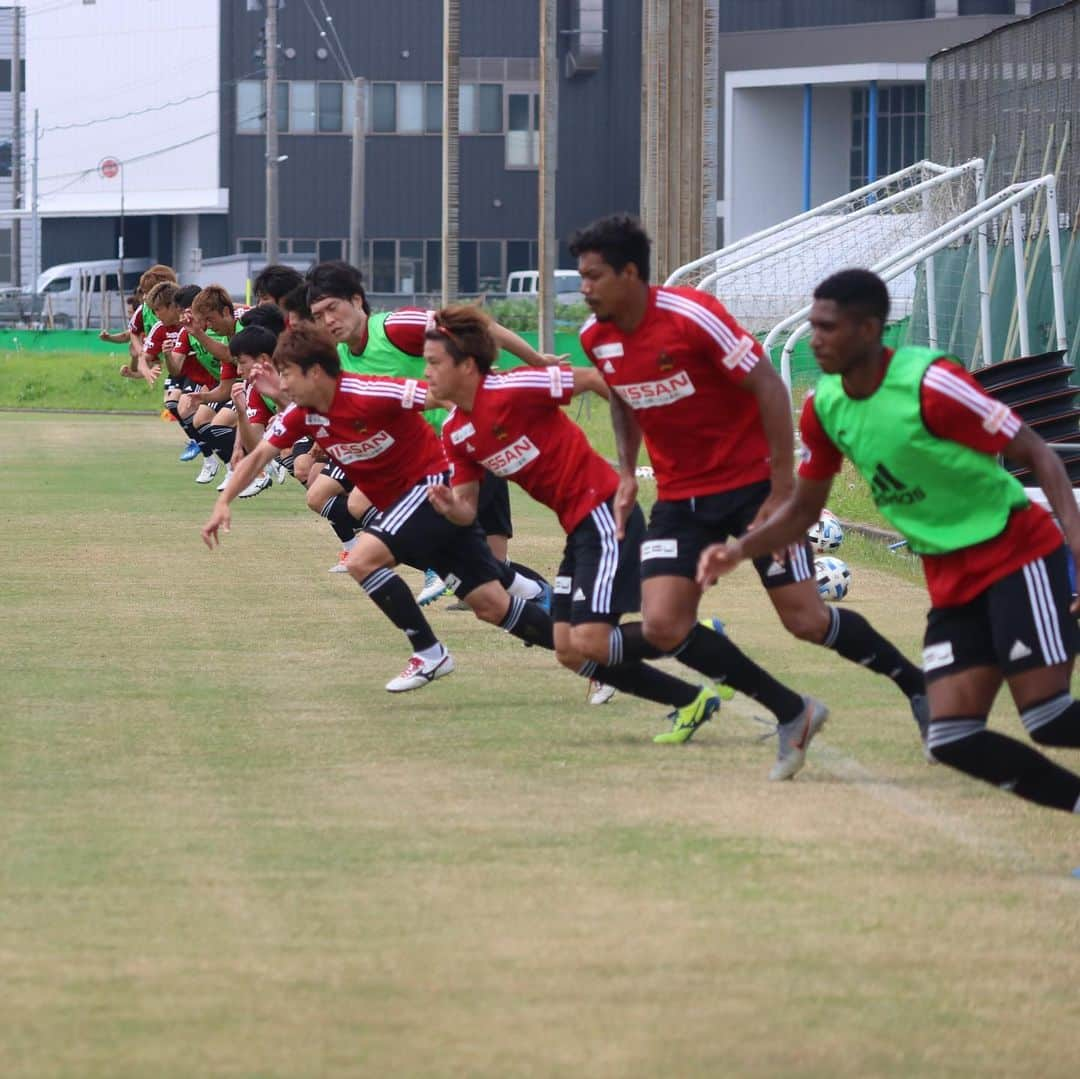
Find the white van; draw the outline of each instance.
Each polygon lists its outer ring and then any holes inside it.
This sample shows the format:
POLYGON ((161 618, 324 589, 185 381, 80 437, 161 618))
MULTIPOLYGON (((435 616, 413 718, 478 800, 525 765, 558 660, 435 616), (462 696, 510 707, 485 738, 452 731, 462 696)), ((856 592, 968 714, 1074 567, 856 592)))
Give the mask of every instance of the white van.
POLYGON ((37 280, 36 291, 39 297, 41 322, 58 329, 79 328, 99 325, 106 307, 110 322, 116 327, 127 322, 125 297, 135 290, 143 272, 154 264, 149 258, 125 259, 123 290, 118 289, 119 260, 114 258, 57 265, 42 271, 37 280))
MULTIPOLYGON (((556 303, 569 305, 583 302, 583 296, 580 290, 581 278, 577 270, 558 269, 554 271, 556 294, 556 303)), ((539 272, 535 270, 513 271, 507 279, 506 293, 509 299, 526 298, 534 300, 538 297, 539 287, 539 272)))

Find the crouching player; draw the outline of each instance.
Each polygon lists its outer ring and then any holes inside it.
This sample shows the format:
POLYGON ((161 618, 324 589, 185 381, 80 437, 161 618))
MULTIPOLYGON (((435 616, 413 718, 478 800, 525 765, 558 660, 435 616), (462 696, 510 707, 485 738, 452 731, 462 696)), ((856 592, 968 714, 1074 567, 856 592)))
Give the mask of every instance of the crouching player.
MULTIPOLYGON (((453 469, 453 486, 431 485, 427 495, 436 510, 456 525, 469 526, 476 521, 484 470, 518 483, 532 497, 555 512, 568 538, 556 579, 553 616, 556 654, 561 664, 583 676, 673 708, 673 727, 682 742, 718 710, 720 702, 715 690, 689 684, 641 661, 662 655, 644 640, 640 622, 619 627, 621 615, 640 610, 639 548, 644 532, 644 517, 635 505, 622 538, 617 538, 611 502, 620 482, 616 471, 591 448, 583 432, 561 410, 574 395, 591 389, 606 396, 606 387, 597 372, 561 365, 491 373, 499 353, 488 317, 475 306, 455 306, 437 312, 425 341, 426 378, 434 395, 456 406, 442 426, 443 443, 453 469)), ((672 731, 657 740, 672 740, 672 731)))
POLYGON ((812 348, 823 375, 802 410, 801 429, 805 452, 794 493, 770 520, 729 545, 708 547, 701 556, 698 581, 705 587, 740 562, 785 547, 817 520, 844 455, 849 457, 870 485, 878 508, 922 558, 931 601, 923 654, 931 714, 927 746, 938 761, 1032 802, 1080 814, 1080 778, 1024 743, 987 729, 987 715, 1005 680, 1028 733, 1037 744, 1080 748, 1080 703, 1069 695, 1077 633, 1067 565, 1068 553, 1080 560, 1080 517, 1066 472, 1052 450, 1006 406, 988 397, 960 365, 936 350, 908 347, 892 352, 880 341, 890 302, 884 282, 868 270, 845 270, 828 278, 816 289, 811 314, 812 348), (1000 452, 1031 469, 1065 530, 1065 542, 1049 514, 1029 501, 1022 486, 995 459, 1000 452))

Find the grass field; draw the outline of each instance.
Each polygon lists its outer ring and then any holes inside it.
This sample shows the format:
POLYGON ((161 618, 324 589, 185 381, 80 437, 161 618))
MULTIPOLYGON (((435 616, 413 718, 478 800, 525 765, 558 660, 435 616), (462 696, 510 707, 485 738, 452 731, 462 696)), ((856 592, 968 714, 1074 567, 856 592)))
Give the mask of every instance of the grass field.
MULTIPOLYGON (((748 700, 737 698, 686 747, 654 747, 649 736, 666 726, 654 707, 622 697, 602 709, 584 705, 584 686, 542 654, 464 615, 437 608, 431 618, 459 661, 454 676, 418 693, 392 698, 380 688, 403 665, 405 647, 348 577, 326 574, 336 549, 326 524, 304 510, 294 481, 237 507, 223 550, 207 553, 197 534, 213 498, 176 459, 181 435, 155 418, 0 416, 4 645, 0 653, 0 960, 4 974, 0 1072, 2 1077, 591 1076, 1075 1076, 1080 1046, 1078 824, 923 763, 905 704, 888 683, 787 637, 742 569, 706 601, 746 649, 795 686, 824 697, 834 713, 795 783, 765 782, 774 749, 748 700)), ((926 598, 909 567, 844 546, 855 572, 851 603, 916 656, 926 598)), ((518 499, 516 556, 550 572, 562 544, 552 517, 518 499)), ((994 724, 1016 733, 1012 709, 1000 708, 994 724)))

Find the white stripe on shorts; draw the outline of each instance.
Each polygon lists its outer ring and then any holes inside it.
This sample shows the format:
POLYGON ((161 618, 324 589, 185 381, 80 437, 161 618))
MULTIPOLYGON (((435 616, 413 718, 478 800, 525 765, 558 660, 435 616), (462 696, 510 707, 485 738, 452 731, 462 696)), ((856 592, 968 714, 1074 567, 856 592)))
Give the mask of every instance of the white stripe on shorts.
POLYGON ((611 608, 613 587, 619 560, 619 545, 616 536, 616 525, 610 508, 605 502, 593 509, 590 515, 599 536, 601 545, 601 555, 595 581, 593 583, 591 606, 593 611, 600 613, 609 613, 611 608))
POLYGON ((1024 566, 1023 572, 1040 647, 1047 666, 1064 663, 1068 660, 1061 633, 1061 629, 1044 560, 1040 558, 1024 566))

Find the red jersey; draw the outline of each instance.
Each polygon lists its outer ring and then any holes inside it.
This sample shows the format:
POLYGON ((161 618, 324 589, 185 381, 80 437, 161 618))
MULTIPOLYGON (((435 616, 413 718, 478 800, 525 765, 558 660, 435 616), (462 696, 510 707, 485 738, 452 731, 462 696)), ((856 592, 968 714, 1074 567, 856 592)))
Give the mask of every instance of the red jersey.
POLYGON ((249 381, 244 384, 246 395, 246 416, 251 423, 260 425, 267 428, 277 411, 269 406, 263 396, 256 391, 253 384, 249 381))
POLYGON ((379 510, 385 509, 428 476, 440 475, 449 469, 447 459, 437 436, 419 414, 426 407, 427 385, 412 379, 339 374, 334 397, 325 415, 292 403, 274 418, 263 437, 277 448, 288 448, 304 435, 313 438, 379 510))
POLYGON ((158 359, 165 352, 170 353, 176 351, 176 344, 182 328, 178 325, 170 327, 159 321, 151 329, 144 339, 144 351, 151 360, 158 359))
POLYGON ((452 409, 442 428, 443 444, 453 468, 454 486, 481 480, 484 469, 514 481, 539 502, 554 510, 568 535, 591 511, 611 497, 618 486, 618 476, 612 467, 591 448, 583 431, 567 417, 561 408, 573 395, 573 371, 568 365, 543 368, 523 367, 485 377, 478 389, 472 410, 452 409))
POLYGON ((646 314, 637 329, 625 334, 611 322, 590 317, 580 331, 583 349, 619 398, 635 412, 656 475, 659 499, 679 500, 738 488, 770 478, 769 450, 755 396, 741 386, 742 381, 765 356, 758 342, 734 320, 724 306, 712 296, 690 288, 650 287, 646 314))
MULTIPOLYGON (((1063 538, 1052 518, 1043 508, 1033 504, 1012 513, 1003 532, 984 542, 943 555, 922 555, 923 567, 933 607, 950 607, 968 603, 992 584, 1058 548, 1063 538)), ((923 421, 932 434, 991 455, 999 455, 1020 430, 1021 419, 1010 409, 1003 418, 1000 403, 987 395, 971 375, 948 360, 940 360, 929 366, 919 389, 923 421)), ((811 480, 825 481, 840 471, 843 455, 826 435, 814 410, 812 392, 803 406, 800 422, 803 456, 798 475, 811 480)), ((893 351, 886 350, 882 378, 893 351)))

